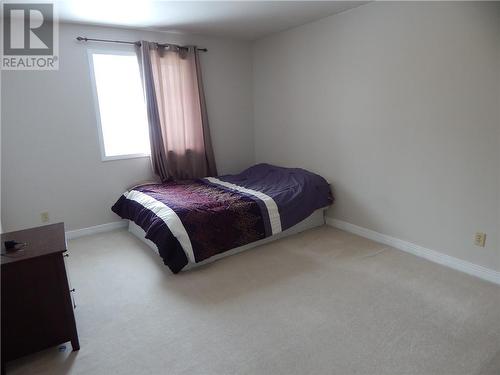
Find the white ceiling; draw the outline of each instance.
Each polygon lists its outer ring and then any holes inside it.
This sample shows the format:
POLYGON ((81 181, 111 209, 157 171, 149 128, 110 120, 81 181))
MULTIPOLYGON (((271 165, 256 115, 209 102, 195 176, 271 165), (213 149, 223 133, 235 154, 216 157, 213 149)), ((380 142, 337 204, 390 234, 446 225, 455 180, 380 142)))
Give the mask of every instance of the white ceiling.
POLYGON ((154 29, 156 30, 195 33, 229 37, 248 40, 254 40, 272 33, 281 31, 343 11, 363 4, 368 1, 178 1, 124 0, 58 0, 57 4, 60 21, 99 25, 154 29))

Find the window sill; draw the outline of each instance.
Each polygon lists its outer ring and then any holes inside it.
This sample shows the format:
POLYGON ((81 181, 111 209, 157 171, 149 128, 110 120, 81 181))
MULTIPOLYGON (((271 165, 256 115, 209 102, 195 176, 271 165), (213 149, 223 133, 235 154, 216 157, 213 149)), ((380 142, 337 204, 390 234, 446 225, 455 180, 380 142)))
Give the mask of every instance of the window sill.
POLYGON ((121 160, 127 159, 144 158, 149 158, 150 156, 150 154, 128 154, 126 155, 104 156, 102 156, 101 161, 103 162, 121 160))

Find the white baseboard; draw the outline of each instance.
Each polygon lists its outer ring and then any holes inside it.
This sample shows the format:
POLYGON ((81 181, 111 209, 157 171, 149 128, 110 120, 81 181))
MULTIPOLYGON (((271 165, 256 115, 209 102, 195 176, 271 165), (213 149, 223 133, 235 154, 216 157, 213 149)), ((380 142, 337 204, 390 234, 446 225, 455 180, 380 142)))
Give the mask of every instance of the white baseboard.
POLYGON ((68 231, 66 233, 66 237, 68 240, 75 239, 81 237, 110 231, 118 229, 127 227, 128 223, 125 219, 124 221, 113 222, 76 230, 68 231))
POLYGON ((459 259, 412 243, 367 229, 344 221, 326 217, 326 223, 331 226, 369 239, 395 248, 453 269, 463 272, 500 285, 500 272, 459 259))
MULTIPOLYGON (((331 226, 392 247, 453 269, 469 274, 494 283, 500 285, 500 272, 463 260, 396 238, 340 220, 326 217, 326 223, 331 226)), ((113 222, 95 226, 66 232, 66 237, 68 240, 127 227, 129 221, 123 220, 124 221, 113 222)))

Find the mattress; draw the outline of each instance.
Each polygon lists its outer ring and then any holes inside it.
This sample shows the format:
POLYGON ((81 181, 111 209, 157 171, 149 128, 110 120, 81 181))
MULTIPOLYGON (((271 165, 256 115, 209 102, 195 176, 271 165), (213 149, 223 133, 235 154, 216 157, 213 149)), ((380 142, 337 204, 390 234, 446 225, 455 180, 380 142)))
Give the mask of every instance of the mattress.
POLYGON ((145 237, 155 244, 165 264, 176 274, 189 264, 199 263, 223 253, 282 233, 310 216, 314 211, 329 206, 333 200, 329 185, 323 177, 300 168, 287 168, 274 166, 267 164, 258 164, 236 175, 227 175, 194 180, 147 184, 135 187, 122 195, 111 209, 121 217, 132 221, 145 231, 145 237))

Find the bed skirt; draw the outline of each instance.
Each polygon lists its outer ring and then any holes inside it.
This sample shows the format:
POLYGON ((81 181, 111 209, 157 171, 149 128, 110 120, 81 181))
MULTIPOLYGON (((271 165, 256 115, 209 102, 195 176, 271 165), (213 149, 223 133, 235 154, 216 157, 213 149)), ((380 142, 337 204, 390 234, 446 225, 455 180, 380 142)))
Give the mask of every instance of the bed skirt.
MULTIPOLYGON (((324 215, 326 208, 322 208, 315 211, 308 217, 295 225, 275 235, 232 249, 216 255, 197 263, 190 262, 181 270, 184 271, 189 270, 231 255, 236 254, 255 247, 261 245, 310 229, 321 226, 325 224, 325 219, 324 215)), ((146 244, 158 254, 157 246, 151 241, 145 238, 145 233, 143 229, 132 221, 129 220, 128 231, 146 244)))

